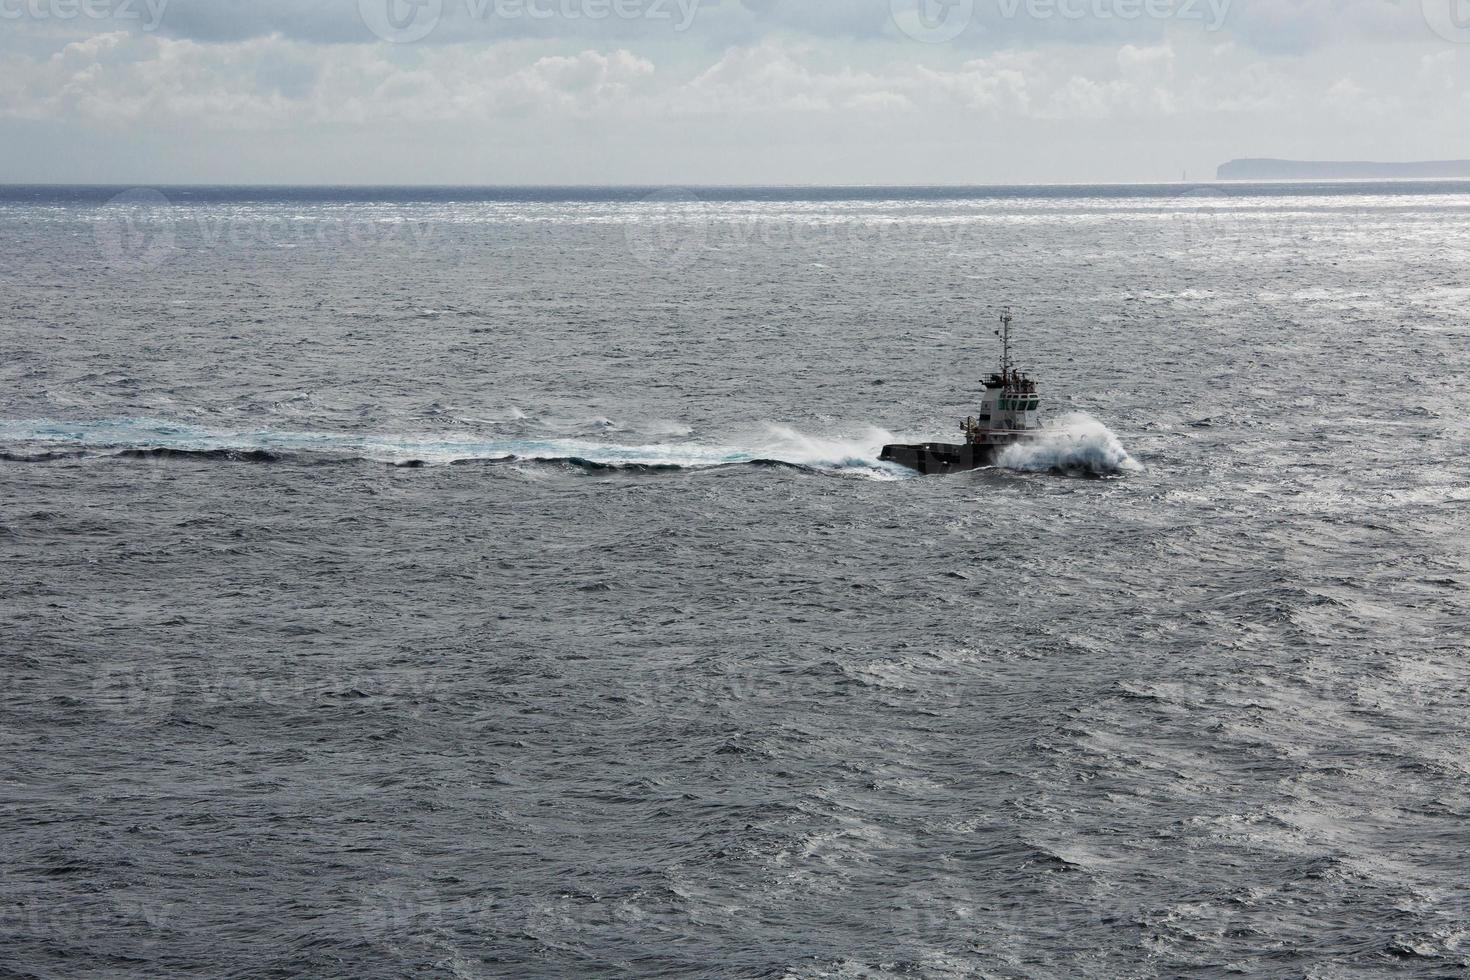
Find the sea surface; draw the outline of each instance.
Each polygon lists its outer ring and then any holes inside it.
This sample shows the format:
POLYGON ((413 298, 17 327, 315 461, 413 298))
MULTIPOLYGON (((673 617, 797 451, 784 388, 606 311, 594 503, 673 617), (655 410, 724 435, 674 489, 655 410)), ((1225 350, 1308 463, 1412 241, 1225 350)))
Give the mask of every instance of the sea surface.
POLYGON ((1011 188, 530 189, 0 187, 0 975, 19 977, 1299 977, 1466 976, 1470 952, 1470 183, 1011 188), (972 475, 919 479, 877 461, 885 441, 955 439, 997 357, 996 316, 1007 305, 1017 315, 1019 358, 1041 385, 1048 440, 972 475))

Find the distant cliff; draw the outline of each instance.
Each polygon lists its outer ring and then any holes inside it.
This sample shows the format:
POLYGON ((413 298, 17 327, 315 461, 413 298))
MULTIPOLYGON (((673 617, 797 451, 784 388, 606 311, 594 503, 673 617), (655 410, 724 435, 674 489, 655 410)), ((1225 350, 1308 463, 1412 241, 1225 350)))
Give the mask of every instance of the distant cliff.
POLYGON ((1237 159, 1218 167, 1217 177, 1221 180, 1322 180, 1345 179, 1470 179, 1470 160, 1450 161, 1395 163, 1361 162, 1318 162, 1271 159, 1237 159))

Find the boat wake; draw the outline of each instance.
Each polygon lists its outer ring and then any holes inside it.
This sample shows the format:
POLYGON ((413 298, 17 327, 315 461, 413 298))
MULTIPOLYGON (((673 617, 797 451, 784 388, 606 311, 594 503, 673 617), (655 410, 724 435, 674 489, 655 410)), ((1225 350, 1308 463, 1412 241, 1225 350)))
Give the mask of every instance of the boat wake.
MULTIPOLYGON (((903 480, 916 475, 900 466, 878 461, 883 447, 895 437, 873 426, 855 437, 817 438, 786 426, 771 424, 729 444, 659 440, 688 436, 683 428, 645 433, 650 441, 643 444, 615 444, 593 438, 522 434, 491 438, 436 434, 309 432, 266 429, 225 431, 154 419, 141 418, 82 422, 48 421, 0 421, 0 461, 39 462, 90 456, 210 459, 259 463, 290 461, 319 465, 365 461, 403 467, 489 463, 555 465, 593 471, 664 472, 750 466, 772 466, 877 480, 903 480)), ((1063 417, 1035 442, 1007 448, 996 462, 1004 469, 1089 476, 1119 476, 1142 469, 1107 426, 1083 413, 1063 417)))
POLYGON ((367 461, 399 466, 455 465, 478 462, 562 465, 593 471, 625 470, 632 472, 695 470, 742 466, 779 466, 880 480, 904 479, 907 473, 877 460, 882 446, 892 435, 874 428, 854 438, 815 438, 785 426, 769 425, 762 432, 731 446, 688 441, 619 445, 593 439, 528 437, 484 439, 441 435, 280 431, 276 430, 222 431, 151 419, 128 419, 75 423, 54 421, 0 422, 0 460, 42 462, 61 458, 105 455, 136 458, 189 457, 265 463, 289 460, 321 464, 367 461))
POLYGON ((1109 477, 1142 471, 1143 467, 1130 455, 1117 436, 1103 423, 1084 413, 1073 413, 1061 417, 1046 427, 1041 437, 1028 443, 1014 445, 1003 451, 998 460, 999 466, 1013 470, 1035 472, 1054 472, 1075 476, 1109 477))

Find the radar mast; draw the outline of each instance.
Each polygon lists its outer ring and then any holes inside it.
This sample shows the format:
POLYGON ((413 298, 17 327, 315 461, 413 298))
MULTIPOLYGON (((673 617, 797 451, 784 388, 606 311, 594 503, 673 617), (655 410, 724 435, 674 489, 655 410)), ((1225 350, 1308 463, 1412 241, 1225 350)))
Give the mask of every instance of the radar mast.
POLYGON ((1011 353, 1011 331, 1013 319, 1010 308, 1006 306, 999 317, 1003 328, 995 333, 1002 339, 1003 348, 1002 365, 1002 380, 1008 382, 1012 379, 1014 371, 1011 353))

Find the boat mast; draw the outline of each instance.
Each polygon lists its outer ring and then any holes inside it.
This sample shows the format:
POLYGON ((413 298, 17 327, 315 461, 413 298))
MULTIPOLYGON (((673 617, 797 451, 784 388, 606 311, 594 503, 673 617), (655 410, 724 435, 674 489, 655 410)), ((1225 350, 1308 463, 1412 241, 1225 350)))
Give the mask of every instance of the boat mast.
POLYGON ((1003 326, 1001 331, 997 331, 996 335, 1002 338, 1003 345, 1002 372, 1002 379, 1008 383, 1011 379, 1013 368, 1011 356, 1011 333, 1012 317, 1010 307, 1005 307, 1002 312, 1000 319, 1003 326))

